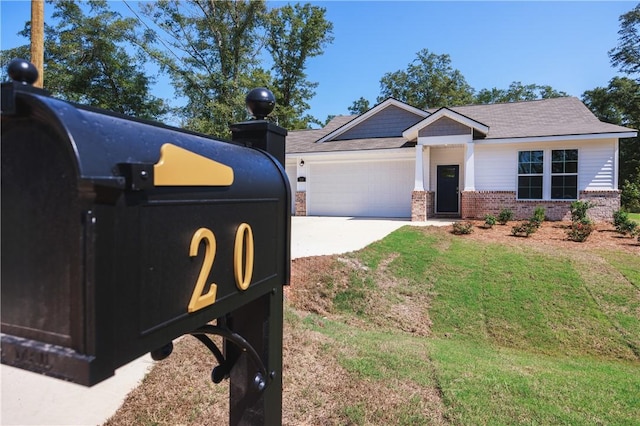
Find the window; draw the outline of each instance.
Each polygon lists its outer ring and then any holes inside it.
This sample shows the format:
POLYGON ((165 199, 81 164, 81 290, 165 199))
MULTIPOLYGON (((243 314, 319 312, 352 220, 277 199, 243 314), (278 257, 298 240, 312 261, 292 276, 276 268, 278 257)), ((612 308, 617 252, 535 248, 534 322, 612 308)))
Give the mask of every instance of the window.
POLYGON ((544 159, 543 150, 537 151, 522 151, 518 152, 518 199, 543 199, 543 161, 544 159))
POLYGON ((551 199, 577 199, 578 163, 578 149, 570 149, 568 150, 553 150, 551 157, 551 199))

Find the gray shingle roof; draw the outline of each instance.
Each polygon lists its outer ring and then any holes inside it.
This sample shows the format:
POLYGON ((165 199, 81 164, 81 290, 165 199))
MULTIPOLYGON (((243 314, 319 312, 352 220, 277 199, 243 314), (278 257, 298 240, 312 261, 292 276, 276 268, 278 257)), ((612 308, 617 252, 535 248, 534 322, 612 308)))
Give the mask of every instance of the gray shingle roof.
MULTIPOLYGON (((533 101, 483 105, 474 105, 448 108, 451 110, 488 126, 489 131, 484 140, 514 138, 581 135, 632 132, 632 129, 599 121, 580 100, 574 97, 565 97, 533 101)), ((387 149, 414 146, 415 144, 401 137, 385 138, 354 139, 316 143, 316 141, 357 117, 358 116, 337 116, 321 129, 291 131, 288 136, 286 149, 287 153, 301 153, 347 151, 377 149, 387 149)), ((436 110, 428 110, 432 113, 436 110)))
POLYGON ((623 127, 599 121, 581 101, 574 97, 562 97, 535 101, 455 107, 449 109, 489 126, 489 130, 486 139, 579 135, 628 132, 634 130, 623 127))

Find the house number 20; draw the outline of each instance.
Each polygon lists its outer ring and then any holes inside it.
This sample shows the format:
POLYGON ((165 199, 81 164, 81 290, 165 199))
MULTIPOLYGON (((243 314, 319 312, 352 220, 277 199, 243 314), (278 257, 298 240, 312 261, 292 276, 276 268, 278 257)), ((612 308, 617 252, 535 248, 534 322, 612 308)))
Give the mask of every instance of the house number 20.
MULTIPOLYGON (((191 240, 189 252, 189 257, 197 257, 201 241, 204 242, 205 255, 188 307, 188 312, 191 313, 197 311, 213 304, 216 300, 217 284, 211 283, 207 292, 204 292, 207 280, 214 263, 216 251, 216 238, 212 231, 206 228, 200 228, 194 234, 191 240)), ((249 287, 252 278, 254 261, 254 243, 252 229, 247 223, 242 223, 236 231, 233 256, 233 266, 235 281, 238 289, 244 291, 249 287)))

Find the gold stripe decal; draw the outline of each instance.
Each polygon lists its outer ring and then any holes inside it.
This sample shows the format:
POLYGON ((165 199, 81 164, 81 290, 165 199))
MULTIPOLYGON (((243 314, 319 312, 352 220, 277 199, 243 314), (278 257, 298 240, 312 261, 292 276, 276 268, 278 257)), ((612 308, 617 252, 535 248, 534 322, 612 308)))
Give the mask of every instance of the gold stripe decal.
POLYGON ((160 148, 160 158, 157 164, 154 165, 154 186, 230 186, 234 180, 234 173, 232 168, 228 166, 195 153, 172 144, 166 143, 160 148))

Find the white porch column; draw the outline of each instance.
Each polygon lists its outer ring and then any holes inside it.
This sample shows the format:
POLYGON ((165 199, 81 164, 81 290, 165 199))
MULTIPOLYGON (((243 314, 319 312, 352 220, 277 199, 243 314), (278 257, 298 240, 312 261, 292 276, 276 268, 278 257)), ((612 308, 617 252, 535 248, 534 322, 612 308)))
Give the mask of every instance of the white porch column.
POLYGON ((474 145, 473 141, 465 144, 465 158, 464 181, 464 191, 475 191, 475 172, 474 145))
POLYGON ((431 175, 430 166, 430 146, 425 146, 423 159, 424 159, 423 167, 423 171, 424 187, 426 191, 430 191, 431 186, 430 185, 430 173, 431 175), (426 164, 426 168, 425 169, 424 164, 426 164))
POLYGON ((415 172, 414 191, 424 191, 424 177, 423 166, 423 145, 418 145, 414 148, 416 148, 415 159, 415 172))

